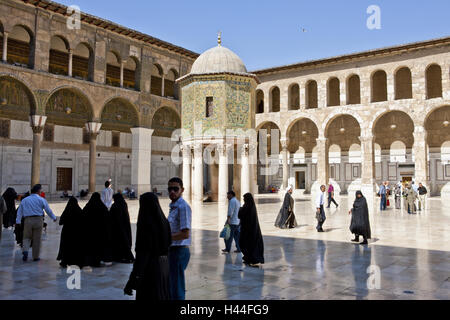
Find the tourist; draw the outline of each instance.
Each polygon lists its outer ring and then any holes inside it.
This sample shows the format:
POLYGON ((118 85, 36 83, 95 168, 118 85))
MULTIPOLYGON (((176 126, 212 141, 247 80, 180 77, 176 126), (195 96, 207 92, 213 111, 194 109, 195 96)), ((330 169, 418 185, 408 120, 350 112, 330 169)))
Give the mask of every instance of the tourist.
POLYGON ((292 196, 293 189, 292 186, 288 186, 281 209, 280 210, 275 222, 275 226, 282 229, 291 228, 297 228, 297 223, 294 212, 294 200, 292 196))
POLYGON ((157 196, 153 193, 145 193, 140 197, 139 202, 140 206, 138 215, 135 246, 136 258, 134 262, 133 269, 124 290, 124 294, 132 295, 132 290, 136 290, 136 300, 168 300, 171 298, 170 294, 169 263, 168 256, 169 248, 172 242, 170 225, 161 208, 157 196))
POLYGON ((69 198, 70 197, 68 191, 66 190, 64 190, 61 196, 61 198, 69 198))
POLYGON ((380 211, 386 210, 386 189, 385 182, 382 182, 379 189, 378 194, 380 197, 380 211))
POLYGON ((75 265, 81 268, 83 267, 84 254, 82 244, 83 233, 79 233, 84 229, 83 222, 83 212, 79 205, 77 200, 75 197, 71 197, 68 202, 60 218, 59 223, 62 227, 59 251, 57 258, 60 262, 60 266, 64 268, 70 265, 75 265))
POLYGON ((391 189, 390 191, 389 181, 385 181, 386 195, 385 205, 385 209, 386 211, 386 207, 390 206, 389 196, 391 195, 391 189))
POLYGON ((13 227, 16 221, 17 213, 15 202, 18 196, 16 192, 13 188, 7 188, 7 189, 3 194, 2 196, 6 204, 7 210, 4 214, 3 217, 3 224, 4 228, 9 229, 7 228, 13 227))
POLYGON ((105 188, 101 193, 101 200, 107 208, 109 211, 111 207, 113 202, 113 196, 114 192, 110 181, 106 181, 105 184, 105 188))
POLYGON ((95 192, 92 195, 89 201, 83 209, 83 213, 84 223, 86 230, 84 246, 85 254, 85 266, 97 267, 104 266, 102 260, 104 261, 106 241, 107 241, 107 229, 106 223, 108 214, 108 210, 102 201, 99 193, 95 192))
POLYGON ((395 199, 395 205, 396 209, 401 209, 401 205, 402 191, 402 184, 400 181, 396 186, 394 191, 395 199))
POLYGON ((337 209, 338 205, 334 198, 334 188, 332 184, 330 183, 329 182, 328 195, 328 204, 327 208, 330 208, 331 203, 333 202, 335 205, 337 209))
POLYGON ((2 223, 3 225, 3 216, 7 211, 7 207, 5 202, 2 196, 0 196, 0 241, 1 243, 2 231, 2 227, 3 229, 2 223))
POLYGON ((253 267, 258 267, 258 264, 264 264, 264 246, 262 234, 260 228, 255 202, 251 193, 246 193, 244 196, 244 205, 239 211, 238 218, 240 219, 241 227, 240 238, 239 242, 243 257, 242 259, 243 263, 253 267))
POLYGON ((426 202, 427 190, 425 186, 424 187, 422 183, 419 183, 418 193, 418 197, 419 211, 423 211, 421 209, 423 208, 424 212, 426 207, 426 202))
POLYGON ((326 219, 326 217, 324 209, 324 202, 326 186, 324 185, 323 184, 320 188, 320 192, 317 194, 315 202, 316 206, 316 218, 318 222, 316 228, 318 232, 324 232, 323 228, 322 227, 326 219))
POLYGON ((406 185, 406 198, 408 205, 408 213, 411 214, 416 214, 416 212, 415 201, 417 197, 417 193, 415 192, 413 186, 409 187, 409 185, 406 185))
POLYGON ((191 209, 189 205, 181 196, 184 191, 182 179, 176 177, 169 180, 168 187, 169 197, 171 201, 168 221, 169 221, 172 234, 172 243, 168 254, 170 269, 170 288, 171 298, 175 300, 185 300, 185 276, 184 272, 188 265, 190 258, 191 233, 192 231, 191 227, 192 215, 191 209))
POLYGON ((371 238, 371 233, 368 208, 367 202, 361 191, 356 191, 356 198, 354 202, 353 207, 348 213, 352 215, 351 220, 350 229, 351 233, 355 234, 355 239, 350 240, 353 242, 359 242, 359 236, 363 236, 363 242, 359 243, 363 245, 368 244, 367 240, 371 238))
POLYGON ((87 191, 89 190, 85 190, 83 188, 80 192, 80 196, 79 194, 80 199, 82 199, 87 196, 89 192, 87 191))
POLYGON ((129 212, 127 204, 121 193, 117 193, 113 196, 114 202, 109 213, 111 219, 112 229, 112 260, 116 262, 127 263, 131 263, 135 260, 132 251, 132 235, 129 212))
POLYGON ((38 184, 31 189, 31 195, 22 200, 17 212, 16 225, 20 225, 22 222, 22 217, 24 218, 23 233, 23 247, 22 251, 23 257, 23 261, 27 261, 28 257, 28 252, 31 245, 31 241, 33 241, 33 248, 32 253, 33 257, 33 261, 40 261, 40 252, 42 232, 44 225, 44 211, 48 214, 55 223, 58 220, 50 208, 47 202, 43 197, 39 196, 41 192, 42 186, 38 184))
POLYGON ((223 253, 230 253, 232 242, 234 238, 236 248, 235 253, 240 253, 241 251, 239 244, 240 230, 240 221, 238 217, 240 207, 240 203, 237 199, 234 191, 230 191, 226 194, 229 201, 228 206, 227 219, 226 224, 230 225, 230 236, 228 240, 224 238, 225 244, 225 249, 222 250, 223 253))

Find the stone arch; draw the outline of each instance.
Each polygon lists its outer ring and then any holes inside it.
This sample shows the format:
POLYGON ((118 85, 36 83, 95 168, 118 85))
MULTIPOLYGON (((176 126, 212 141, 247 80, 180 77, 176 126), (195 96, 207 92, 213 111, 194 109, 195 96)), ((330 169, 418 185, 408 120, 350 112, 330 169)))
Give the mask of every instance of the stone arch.
POLYGON ((260 138, 260 130, 268 130, 266 131, 267 139, 267 152, 270 156, 272 149, 272 137, 273 135, 272 130, 278 130, 279 134, 279 144, 278 149, 279 147, 279 152, 281 152, 281 140, 282 134, 280 128, 275 122, 269 121, 265 121, 261 123, 260 123, 256 129, 258 135, 257 140, 258 138, 258 157, 259 155, 260 138))
POLYGON ((360 78, 358 74, 352 74, 346 78, 346 89, 347 105, 358 104, 362 103, 361 102, 361 95, 360 78))
POLYGON ((181 118, 177 111, 172 108, 167 106, 162 107, 157 109, 152 118, 151 128, 154 129, 153 137, 154 136, 164 137, 168 138, 172 137, 172 133, 176 130, 181 128, 181 118))
POLYGON ((373 71, 370 78, 371 80, 371 102, 378 102, 387 101, 388 97, 387 90, 387 75, 385 71, 380 69, 373 71))
POLYGON ((73 54, 73 74, 72 72, 73 77, 88 81, 93 81, 94 67, 94 59, 95 61, 94 51, 91 45, 87 42, 80 42, 75 48, 73 54))
POLYGON ((375 138, 374 142, 380 145, 382 150, 388 150, 392 142, 396 140, 402 141, 408 148, 412 148, 414 141, 413 133, 415 125, 413 120, 408 113, 402 110, 385 110, 384 112, 377 116, 372 125, 372 132, 375 138))
POLYGON ((425 71, 426 91, 426 99, 439 98, 443 97, 442 86, 442 67, 438 64, 435 63, 428 65, 425 71))
POLYGON ((335 106, 339 106, 340 104, 340 82, 338 78, 336 77, 332 77, 328 79, 327 84, 327 106, 330 107, 335 106))
POLYGON ((318 108, 318 90, 317 81, 313 80, 309 80, 306 82, 305 89, 305 93, 306 109, 309 109, 318 108))
POLYGON ((325 135, 329 142, 329 145, 336 144, 340 146, 342 151, 348 151, 352 144, 359 144, 360 142, 359 138, 361 134, 362 129, 360 120, 348 113, 341 113, 331 118, 326 124, 326 127, 324 131, 325 135))
POLYGON ((311 153, 313 148, 317 145, 317 139, 319 136, 319 129, 315 122, 305 117, 301 117, 292 122, 289 126, 286 133, 286 137, 288 137, 289 141, 288 149, 291 153, 295 153, 299 147, 303 147, 307 153, 311 153))
POLYGON ((349 149, 349 155, 348 153, 349 159, 349 163, 362 163, 362 154, 361 145, 356 143, 355 143, 351 145, 349 149))
POLYGON ((137 108, 133 103, 126 99, 122 97, 115 97, 106 101, 102 109, 101 116, 102 130, 117 131, 126 133, 130 133, 132 128, 140 126, 139 110, 137 108))
POLYGON ((160 64, 156 63, 152 63, 151 76, 151 94, 153 94, 158 96, 162 96, 163 95, 162 88, 162 78, 164 74, 164 71, 160 64))
POLYGON ((68 40, 64 36, 58 35, 53 35, 50 40, 49 59, 49 72, 53 74, 68 75, 69 65, 69 57, 70 45, 68 40))
POLYGON ((29 86, 21 80, 11 75, 0 74, 0 117, 14 120, 25 121, 29 121, 29 115, 36 114, 37 112, 37 105, 36 98, 29 86))
POLYGON ((35 36, 31 29, 27 26, 22 24, 16 24, 12 29, 8 37, 8 42, 7 63, 14 64, 32 68, 34 64, 34 53, 35 49, 34 44, 34 38, 35 36))
POLYGON ((139 85, 139 77, 141 66, 141 64, 138 58, 134 56, 129 56, 125 62, 123 72, 124 72, 123 79, 123 87, 129 89, 134 89, 139 90, 140 86, 139 85))
POLYGON ((288 110, 296 110, 300 109, 300 88, 298 83, 293 83, 289 85, 288 90, 288 110))
POLYGON ((352 110, 335 110, 327 116, 327 117, 322 123, 322 129, 324 133, 326 132, 332 122, 338 117, 343 115, 347 115, 350 116, 355 119, 358 124, 358 128, 359 126, 362 131, 364 128, 364 122, 362 118, 356 111, 352 110))
POLYGON ((178 90, 178 85, 176 84, 176 80, 179 76, 177 70, 173 68, 171 68, 165 77, 164 82, 164 96, 166 97, 170 97, 178 100, 178 95, 179 97, 178 90))
POLYGON ((281 95, 280 90, 278 86, 275 86, 271 88, 269 92, 269 112, 279 112, 280 110, 280 101, 281 95))
POLYGON ((256 113, 260 113, 258 114, 264 113, 264 91, 260 89, 256 90, 256 113))
POLYGON ((410 68, 405 66, 404 66, 397 68, 397 69, 394 74, 395 97, 396 100, 405 99, 411 99, 412 97, 412 76, 410 68))
POLYGON ((434 108, 427 114, 424 122, 424 126, 427 133, 427 142, 430 148, 436 148, 441 146, 445 141, 450 140, 450 105, 445 105, 434 108))
POLYGON ((399 140, 397 140, 392 142, 389 148, 390 160, 390 162, 395 163, 402 163, 406 161, 406 145, 403 141, 399 140))
POLYGON ((105 82, 108 86, 109 85, 117 87, 120 87, 120 65, 122 61, 122 58, 118 52, 112 50, 107 52, 106 59, 106 75, 105 82))
POLYGON ((337 144, 334 143, 329 146, 328 151, 329 157, 328 155, 329 160, 329 164, 340 163, 341 161, 342 152, 342 148, 337 144))

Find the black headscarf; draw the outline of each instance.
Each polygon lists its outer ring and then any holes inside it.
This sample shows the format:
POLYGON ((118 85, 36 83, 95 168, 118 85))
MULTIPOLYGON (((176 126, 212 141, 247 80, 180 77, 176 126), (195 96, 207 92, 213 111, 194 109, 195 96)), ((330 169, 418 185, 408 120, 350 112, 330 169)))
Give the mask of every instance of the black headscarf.
POLYGON ((8 210, 4 213, 3 220, 3 224, 5 228, 11 227, 15 224, 17 215, 16 213, 15 200, 16 200, 18 195, 14 189, 10 187, 4 192, 2 196, 5 201, 7 209, 8 210))
POLYGON ((353 205, 352 213, 352 217, 351 221, 350 230, 353 234, 358 235, 364 236, 368 239, 372 238, 371 237, 371 233, 369 217, 367 202, 361 191, 356 191, 356 195, 355 193, 356 198, 353 205), (361 197, 357 197, 359 194, 361 197))
POLYGON ((171 244, 171 234, 170 225, 162 210, 157 196, 153 193, 146 193, 141 195, 139 200, 140 204, 137 223, 136 240, 135 251, 147 251, 153 256, 164 256, 168 254, 168 250, 171 244))
POLYGON ((81 219, 82 211, 82 210, 78 204, 78 202, 76 198, 72 196, 69 200, 61 216, 59 221, 59 225, 64 225, 65 223, 70 221, 74 219, 81 219))
POLYGON ((132 246, 132 234, 131 229, 130 218, 127 204, 123 197, 121 193, 117 193, 113 195, 114 202, 110 210, 111 226, 111 230, 112 252, 113 260, 118 262, 127 261, 131 262, 134 258, 131 250, 132 246))
POLYGON ((241 225, 240 240, 240 247, 244 256, 243 259, 246 263, 255 264, 260 263, 264 263, 264 246, 255 203, 251 193, 244 194, 244 205, 239 211, 238 217, 239 217, 241 225))

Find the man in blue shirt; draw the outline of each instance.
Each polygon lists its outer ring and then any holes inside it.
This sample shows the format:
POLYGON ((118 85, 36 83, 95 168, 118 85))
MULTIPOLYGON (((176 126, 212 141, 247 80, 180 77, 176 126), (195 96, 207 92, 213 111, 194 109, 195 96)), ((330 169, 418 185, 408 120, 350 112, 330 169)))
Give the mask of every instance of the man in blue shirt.
POLYGON ((169 180, 168 185, 169 198, 171 199, 170 210, 168 220, 170 224, 172 235, 172 243, 170 248, 168 257, 169 261, 170 277, 170 288, 171 298, 174 300, 185 300, 185 277, 184 272, 188 265, 190 258, 190 252, 189 247, 191 244, 191 228, 192 216, 191 209, 187 202, 182 198, 182 194, 184 191, 182 179, 176 177, 169 180))
POLYGON ((42 187, 39 183, 31 189, 31 195, 22 200, 17 212, 16 226, 21 224, 22 217, 24 217, 23 246, 22 252, 23 256, 23 261, 27 261, 28 257, 28 253, 32 241, 33 247, 33 261, 39 261, 41 241, 44 219, 44 210, 51 218, 55 222, 58 220, 50 208, 47 201, 39 195, 41 191, 42 187))
POLYGON ((240 207, 240 202, 236 198, 235 191, 230 191, 226 194, 229 201, 228 208, 227 219, 226 224, 230 225, 230 230, 231 230, 229 239, 224 239, 226 248, 221 251, 225 254, 227 254, 230 252, 233 239, 235 240, 236 249, 235 253, 239 253, 241 252, 239 244, 240 231, 239 229, 240 221, 238 215, 240 207))
POLYGON ((387 191, 384 181, 380 186, 379 192, 380 198, 380 211, 386 210, 386 191, 387 191))

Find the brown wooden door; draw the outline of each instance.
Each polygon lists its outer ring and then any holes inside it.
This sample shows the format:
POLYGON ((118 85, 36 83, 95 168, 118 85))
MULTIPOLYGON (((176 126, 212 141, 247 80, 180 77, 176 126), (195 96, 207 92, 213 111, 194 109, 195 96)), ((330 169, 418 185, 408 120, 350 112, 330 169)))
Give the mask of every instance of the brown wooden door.
POLYGON ((72 168, 57 168, 57 191, 72 191, 72 168))

